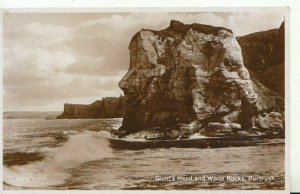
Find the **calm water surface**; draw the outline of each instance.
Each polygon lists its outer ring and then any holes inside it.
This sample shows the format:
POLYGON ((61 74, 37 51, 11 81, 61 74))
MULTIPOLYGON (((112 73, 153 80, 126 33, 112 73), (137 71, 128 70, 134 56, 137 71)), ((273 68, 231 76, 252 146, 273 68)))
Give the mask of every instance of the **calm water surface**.
POLYGON ((4 119, 4 189, 284 189, 284 144, 266 145, 251 147, 240 147, 207 149, 185 148, 126 150, 119 150, 111 148, 107 139, 110 130, 116 130, 121 125, 122 119, 51 120, 46 120, 42 118, 29 118, 27 119, 4 119), (197 176, 208 178, 208 176, 218 177, 218 181, 200 180, 194 180, 197 176), (235 178, 245 178, 244 180, 224 181, 227 176, 235 178), (157 180, 162 177, 173 177, 177 180, 157 180), (249 180, 249 176, 265 178, 265 179, 249 180), (178 177, 187 177, 187 179, 178 179, 178 177), (188 177, 194 179, 188 181, 188 177))

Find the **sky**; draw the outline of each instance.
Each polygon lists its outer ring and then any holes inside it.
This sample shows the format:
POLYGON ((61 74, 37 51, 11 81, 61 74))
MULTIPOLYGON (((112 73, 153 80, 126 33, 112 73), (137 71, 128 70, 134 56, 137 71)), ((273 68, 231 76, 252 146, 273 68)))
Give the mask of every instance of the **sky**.
POLYGON ((118 96, 124 93, 119 89, 118 83, 126 73, 129 66, 129 53, 128 46, 132 36, 142 28, 157 30, 168 28, 171 18, 187 24, 198 23, 225 27, 231 29, 237 37, 255 32, 278 28, 285 17, 285 12, 280 9, 264 9, 259 11, 237 12, 121 12, 52 13, 38 12, 33 13, 9 12, 4 14, 3 21, 3 101, 4 111, 62 111, 64 103, 89 104, 106 96, 118 96))

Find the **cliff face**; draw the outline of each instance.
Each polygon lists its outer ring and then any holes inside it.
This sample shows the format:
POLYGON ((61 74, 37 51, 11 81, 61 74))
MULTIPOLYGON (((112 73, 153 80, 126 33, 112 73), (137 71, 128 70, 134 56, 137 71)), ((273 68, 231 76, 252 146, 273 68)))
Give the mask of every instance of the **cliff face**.
POLYGON ((125 101, 124 97, 120 96, 122 97, 108 97, 104 98, 101 100, 96 101, 93 103, 88 105, 74 104, 67 104, 67 102, 64 106, 64 110, 63 114, 57 117, 57 119, 68 119, 89 118, 121 118, 124 116, 125 108, 125 101))
MULTIPOLYGON (((152 127, 157 128, 168 128, 180 123, 189 125, 185 127, 195 130, 205 127, 208 129, 216 123, 224 128, 229 127, 229 128, 240 127, 247 129, 252 126, 251 118, 256 115, 259 108, 258 98, 249 75, 248 71, 244 65, 241 48, 236 38, 230 30, 223 28, 197 24, 186 25, 177 21, 171 21, 170 26, 166 29, 161 31, 141 30, 133 37, 129 46, 130 54, 130 66, 128 72, 120 82, 119 87, 124 91, 127 106, 122 126, 120 130, 128 134, 152 127)), ((261 100, 264 98, 259 96, 261 100)))
POLYGON ((284 54, 285 56, 284 47, 284 21, 279 29, 269 30, 270 31, 259 32, 251 34, 238 38, 239 44, 241 45, 245 66, 249 69, 251 76, 256 79, 264 85, 277 93, 282 97, 284 97, 284 54))

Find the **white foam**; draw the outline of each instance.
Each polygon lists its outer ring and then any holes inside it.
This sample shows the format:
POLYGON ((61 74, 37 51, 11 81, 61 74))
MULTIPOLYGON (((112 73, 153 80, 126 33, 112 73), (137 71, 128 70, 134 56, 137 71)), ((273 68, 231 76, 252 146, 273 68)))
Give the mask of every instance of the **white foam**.
POLYGON ((193 133, 195 134, 191 135, 190 139, 198 139, 209 138, 206 136, 204 136, 199 133, 193 133))
POLYGON ((100 160, 106 158, 113 157, 112 150, 109 146, 109 143, 107 139, 102 136, 108 136, 109 132, 99 132, 85 131, 69 137, 68 141, 60 147, 39 149, 39 153, 40 151, 45 157, 42 161, 38 161, 25 165, 8 167, 4 165, 4 182, 8 184, 20 187, 44 187, 62 184, 71 176, 67 171, 67 169, 73 168, 85 162, 96 160, 100 160))

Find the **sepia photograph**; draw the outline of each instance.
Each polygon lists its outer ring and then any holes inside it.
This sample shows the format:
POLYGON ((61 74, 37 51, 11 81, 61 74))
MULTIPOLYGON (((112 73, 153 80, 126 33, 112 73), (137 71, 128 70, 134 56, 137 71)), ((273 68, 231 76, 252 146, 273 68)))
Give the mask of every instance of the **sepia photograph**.
POLYGON ((286 7, 262 8, 184 9, 154 9, 123 8, 113 9, 59 11, 33 10, 4 10, 3 18, 3 190, 273 190, 286 190, 287 165, 285 137, 289 135, 287 124, 285 101, 289 96, 286 90, 289 52, 285 49, 288 39, 289 11, 286 7))

